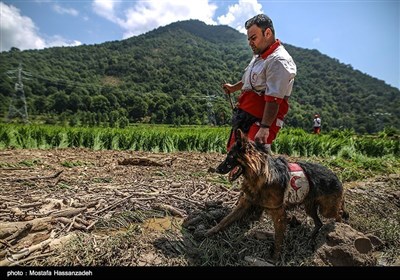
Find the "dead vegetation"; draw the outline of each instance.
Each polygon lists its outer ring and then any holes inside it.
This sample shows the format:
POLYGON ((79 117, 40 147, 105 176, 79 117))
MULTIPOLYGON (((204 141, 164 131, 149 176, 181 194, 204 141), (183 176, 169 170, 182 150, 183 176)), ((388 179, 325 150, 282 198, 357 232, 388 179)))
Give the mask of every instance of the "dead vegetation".
MULTIPOLYGON (((230 266, 245 265, 270 266, 271 249, 273 243, 272 224, 266 215, 259 221, 246 220, 211 238, 204 238, 204 232, 227 214, 236 202, 239 190, 236 182, 233 186, 224 177, 213 172, 213 168, 223 159, 223 155, 215 153, 186 153, 164 154, 124 151, 92 151, 84 149, 67 149, 63 150, 0 150, 0 266, 187 266, 230 266)), ((290 211, 296 218, 288 230, 283 253, 277 265, 294 266, 328 266, 335 265, 380 266, 399 265, 400 243, 400 215, 399 174, 394 174, 384 177, 371 179, 364 182, 352 182, 345 184, 347 206, 350 213, 349 225, 326 222, 315 247, 309 243, 308 237, 312 230, 312 221, 304 215, 304 211, 290 211)))

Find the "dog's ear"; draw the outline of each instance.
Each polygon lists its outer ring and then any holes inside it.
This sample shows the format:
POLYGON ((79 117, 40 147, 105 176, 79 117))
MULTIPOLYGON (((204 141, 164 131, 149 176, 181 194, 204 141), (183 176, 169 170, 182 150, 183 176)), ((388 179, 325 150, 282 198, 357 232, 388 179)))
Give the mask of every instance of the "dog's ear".
POLYGON ((248 141, 247 136, 243 133, 241 129, 236 129, 235 134, 235 138, 237 142, 240 146, 244 146, 248 141))

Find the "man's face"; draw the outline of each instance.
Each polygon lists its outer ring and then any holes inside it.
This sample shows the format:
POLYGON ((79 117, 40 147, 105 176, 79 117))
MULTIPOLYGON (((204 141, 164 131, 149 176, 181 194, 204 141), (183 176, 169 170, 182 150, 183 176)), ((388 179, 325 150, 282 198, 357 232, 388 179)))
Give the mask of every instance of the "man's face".
POLYGON ((253 25, 247 30, 247 34, 249 45, 252 49, 254 54, 257 55, 262 54, 267 47, 268 46, 267 41, 267 33, 271 30, 269 29, 268 29, 263 33, 261 29, 257 25, 253 25))

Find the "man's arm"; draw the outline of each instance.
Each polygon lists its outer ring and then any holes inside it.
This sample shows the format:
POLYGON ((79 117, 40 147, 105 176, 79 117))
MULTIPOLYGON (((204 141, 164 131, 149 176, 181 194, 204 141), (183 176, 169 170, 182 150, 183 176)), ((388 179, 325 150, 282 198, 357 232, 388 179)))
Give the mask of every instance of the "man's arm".
POLYGON ((255 142, 258 142, 266 145, 269 134, 269 125, 270 127, 271 126, 277 115, 279 110, 279 104, 275 102, 266 102, 263 115, 261 122, 261 126, 255 136, 255 142), (264 126, 268 126, 268 127, 262 127, 264 126))
POLYGON ((262 116, 261 124, 271 126, 274 120, 275 120, 279 110, 279 104, 275 102, 266 102, 264 109, 263 118, 262 116))

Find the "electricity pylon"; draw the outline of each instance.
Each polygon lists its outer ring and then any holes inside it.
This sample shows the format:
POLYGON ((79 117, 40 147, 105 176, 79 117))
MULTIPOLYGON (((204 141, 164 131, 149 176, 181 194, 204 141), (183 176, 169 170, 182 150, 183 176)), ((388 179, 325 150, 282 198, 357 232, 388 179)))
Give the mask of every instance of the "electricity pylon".
POLYGON ((26 123, 28 122, 27 104, 25 95, 24 90, 24 86, 22 81, 23 79, 28 80, 30 79, 31 75, 30 73, 22 70, 21 62, 17 70, 10 70, 5 73, 12 79, 17 79, 14 89, 16 90, 12 94, 7 117, 7 121, 10 122, 12 118, 19 117, 26 123))

